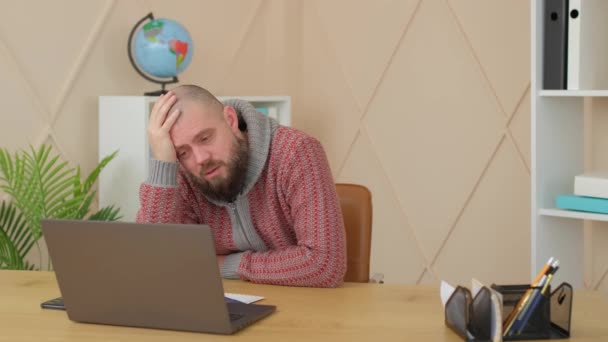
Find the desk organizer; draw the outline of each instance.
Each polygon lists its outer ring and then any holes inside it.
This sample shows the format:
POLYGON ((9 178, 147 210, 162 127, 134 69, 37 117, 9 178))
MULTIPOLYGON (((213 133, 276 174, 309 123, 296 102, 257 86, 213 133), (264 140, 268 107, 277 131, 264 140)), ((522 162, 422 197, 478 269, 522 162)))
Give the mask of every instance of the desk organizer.
MULTIPOLYGON (((491 291, 486 287, 482 288, 475 297, 471 297, 471 292, 466 288, 458 286, 447 301, 445 307, 445 324, 457 334, 467 341, 496 341, 502 339, 492 337, 493 326, 498 324, 502 327, 502 322, 493 322, 492 310, 490 297, 491 291)), ((518 334, 511 334, 501 338, 505 341, 547 339, 564 339, 570 337, 570 329, 573 294, 572 286, 567 283, 561 283, 556 289, 541 297, 539 303, 531 313, 530 319, 525 323, 518 334)), ((502 312, 503 321, 511 312, 523 295, 530 289, 530 285, 491 285, 492 289, 502 294, 503 301, 502 312)))

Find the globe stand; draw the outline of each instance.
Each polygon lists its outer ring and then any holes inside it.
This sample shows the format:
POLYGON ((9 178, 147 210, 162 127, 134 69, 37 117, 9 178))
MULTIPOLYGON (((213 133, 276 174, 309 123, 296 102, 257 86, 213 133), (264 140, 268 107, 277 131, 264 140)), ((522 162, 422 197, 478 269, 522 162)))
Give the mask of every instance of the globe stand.
POLYGON ((157 84, 161 84, 161 90, 149 92, 144 93, 145 96, 159 96, 167 93, 167 90, 165 88, 167 84, 172 84, 180 82, 176 76, 169 80, 165 80, 155 79, 149 76, 142 71, 136 64, 132 54, 132 40, 135 33, 137 29, 144 21, 149 20, 154 20, 153 12, 151 12, 138 21, 132 29, 128 41, 128 56, 131 64, 138 74, 147 80, 157 84))
POLYGON ((177 83, 178 81, 177 77, 174 77, 171 81, 165 82, 155 82, 161 84, 161 90, 149 92, 145 92, 144 95, 147 96, 158 96, 166 94, 168 92, 165 88, 166 84, 168 84, 177 83))

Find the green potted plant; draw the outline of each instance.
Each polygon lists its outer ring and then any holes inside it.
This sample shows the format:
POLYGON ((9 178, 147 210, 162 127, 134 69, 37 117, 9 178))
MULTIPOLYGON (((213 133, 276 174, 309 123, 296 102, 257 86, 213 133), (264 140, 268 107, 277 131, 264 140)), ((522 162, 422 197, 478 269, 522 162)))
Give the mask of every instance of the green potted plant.
MULTIPOLYGON (((7 149, 0 149, 0 190, 10 197, 0 202, 0 269, 32 270, 42 268, 42 256, 38 266, 27 261, 26 256, 35 245, 41 254, 39 242, 42 236, 41 218, 81 219, 113 221, 119 219, 119 209, 112 206, 102 208, 91 214, 91 207, 96 194, 93 186, 103 168, 114 158, 117 152, 105 157, 83 181, 81 177, 80 167, 72 168, 65 162, 60 161, 59 156, 51 154, 52 148, 48 145, 43 145, 38 149, 20 150, 11 155, 7 149)), ((52 268, 49 259, 47 269, 52 268)))

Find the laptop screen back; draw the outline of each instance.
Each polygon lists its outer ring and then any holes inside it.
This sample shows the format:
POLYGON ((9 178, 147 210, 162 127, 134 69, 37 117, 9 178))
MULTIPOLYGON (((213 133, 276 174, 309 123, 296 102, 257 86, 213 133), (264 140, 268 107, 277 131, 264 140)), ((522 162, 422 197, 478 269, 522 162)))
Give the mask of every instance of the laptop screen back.
POLYGON ((231 330, 211 232, 207 225, 145 224, 113 222, 60 220, 49 219, 41 221, 53 266, 69 318, 75 321, 168 329, 225 333, 231 330))

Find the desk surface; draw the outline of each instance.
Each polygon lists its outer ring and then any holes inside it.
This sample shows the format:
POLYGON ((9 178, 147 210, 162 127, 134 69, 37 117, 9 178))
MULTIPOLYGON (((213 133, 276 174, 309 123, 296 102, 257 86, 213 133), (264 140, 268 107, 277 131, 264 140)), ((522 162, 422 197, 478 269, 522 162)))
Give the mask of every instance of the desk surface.
MULTIPOLYGON (((437 286, 416 286, 377 284, 346 284, 340 289, 323 289, 299 288, 259 285, 237 281, 225 281, 225 291, 265 296, 263 303, 278 305, 277 312, 265 319, 232 336, 225 336, 194 333, 76 323, 69 320, 63 311, 40 309, 40 302, 57 297, 59 293, 53 272, 0 271, 0 341, 204 341, 228 338, 252 341, 420 341, 462 341, 444 325, 442 308, 437 286)), ((576 292, 574 299, 572 337, 570 341, 608 341, 608 307, 608 303, 598 292, 576 292)))

